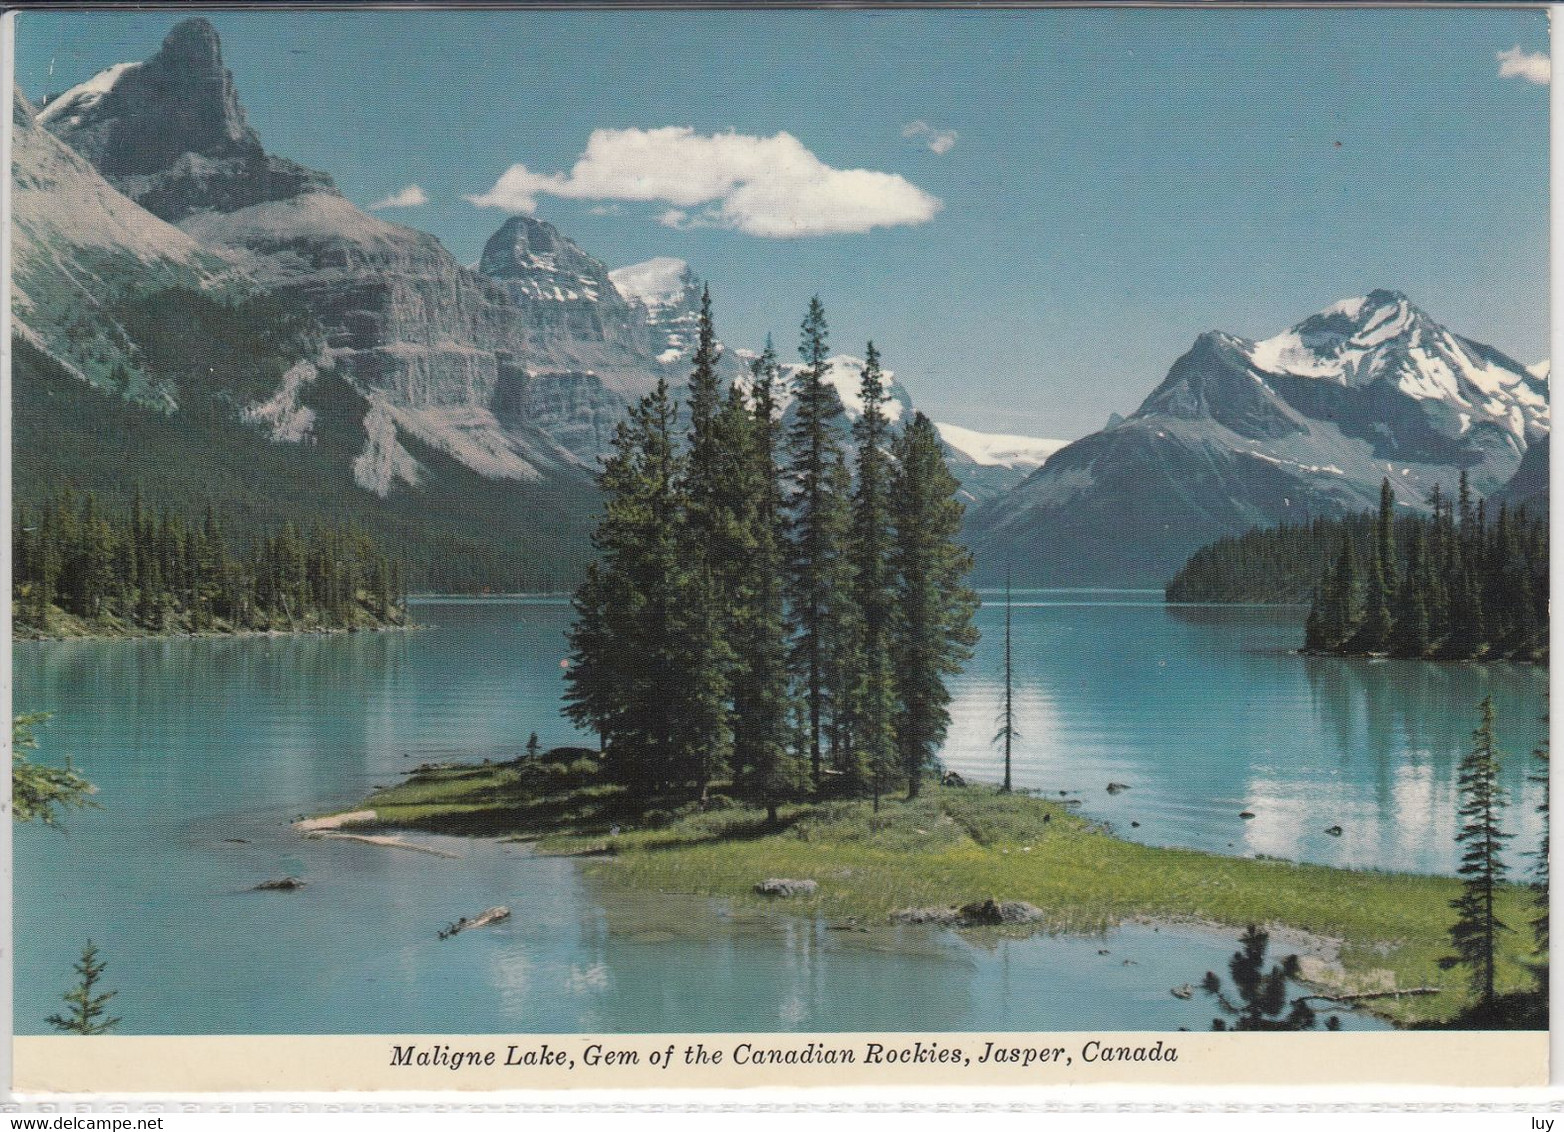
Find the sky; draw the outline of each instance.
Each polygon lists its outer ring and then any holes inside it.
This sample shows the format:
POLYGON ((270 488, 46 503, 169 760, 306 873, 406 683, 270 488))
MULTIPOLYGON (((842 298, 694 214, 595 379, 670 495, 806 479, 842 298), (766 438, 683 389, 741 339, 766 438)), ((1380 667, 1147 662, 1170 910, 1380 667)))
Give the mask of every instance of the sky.
MULTIPOLYGON (((786 353, 812 294, 825 302, 834 350, 860 354, 871 337, 919 406, 936 419, 999 432, 1074 439, 1135 408, 1203 330, 1266 338, 1342 297, 1397 288, 1443 324, 1530 363, 1547 356, 1547 152, 1549 76, 1546 12, 1526 9, 1110 10, 807 11, 210 12, 248 117, 269 151, 331 173, 346 196, 385 218, 433 233, 468 264, 512 209, 542 216, 611 268, 665 255, 685 259, 711 285, 719 335, 731 345, 758 345, 769 332, 786 353)), ((17 18, 16 81, 31 99, 66 89, 112 63, 148 58, 183 12, 25 11, 17 18)))

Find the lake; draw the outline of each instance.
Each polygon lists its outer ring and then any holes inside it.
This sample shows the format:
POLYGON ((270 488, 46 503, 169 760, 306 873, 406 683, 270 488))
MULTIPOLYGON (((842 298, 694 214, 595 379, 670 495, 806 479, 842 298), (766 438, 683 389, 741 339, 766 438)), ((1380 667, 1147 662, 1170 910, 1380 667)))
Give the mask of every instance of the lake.
MULTIPOLYGON (((350 804, 424 760, 514 758, 534 729, 546 746, 581 740, 557 713, 568 604, 552 600, 421 601, 414 614, 430 631, 321 637, 102 642, 19 642, 15 649, 15 710, 55 713, 39 737, 50 760, 68 755, 98 787, 102 809, 68 814, 66 832, 26 826, 15 831, 16 1031, 39 1034, 73 979, 70 965, 89 936, 102 948, 124 1033, 404 1033, 1209 1028, 1210 1001, 1175 999, 1168 989, 1225 967, 1235 936, 1189 927, 1126 925, 1104 935, 993 940, 907 926, 840 932, 824 921, 697 898, 594 889, 570 862, 491 842, 426 838, 455 857, 298 837, 286 824, 298 815, 350 804), (441 941, 438 928, 496 903, 513 908, 510 921, 441 941), (255 883, 291 873, 310 882, 296 893, 253 893, 255 883)), ((1491 692, 1497 707, 1516 866, 1538 831, 1528 753, 1540 734, 1547 674, 1531 667, 1308 659, 1294 655, 1301 610, 1167 607, 1146 592, 1036 591, 1014 595, 1018 720, 1015 783, 1079 800, 1082 811, 1146 842, 1372 867, 1452 872, 1456 764, 1469 741, 1479 699, 1491 692)), ((979 614, 985 639, 955 692, 945 764, 968 777, 997 780, 1001 766, 991 739, 1002 694, 1002 609, 990 603, 979 614)), ((1367 1015, 1348 1015, 1349 1028, 1377 1026, 1367 1015)))

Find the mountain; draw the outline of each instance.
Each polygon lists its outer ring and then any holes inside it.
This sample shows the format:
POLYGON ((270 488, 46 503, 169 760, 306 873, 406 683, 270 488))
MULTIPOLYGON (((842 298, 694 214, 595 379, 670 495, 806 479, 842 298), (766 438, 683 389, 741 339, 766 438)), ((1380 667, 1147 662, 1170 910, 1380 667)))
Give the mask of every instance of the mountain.
POLYGON ((264 202, 289 199, 305 193, 336 193, 330 176, 266 153, 239 104, 231 74, 223 66, 218 34, 206 20, 192 18, 175 26, 154 56, 142 63, 120 63, 48 101, 39 114, 39 121, 150 212, 173 223, 198 210, 229 212, 264 202))
MULTIPOLYGON (((579 561, 592 505, 591 476, 629 406, 661 380, 684 385, 697 335, 703 286, 684 261, 663 256, 612 270, 553 226, 533 216, 511 216, 489 238, 477 263, 465 268, 432 235, 373 216, 341 195, 330 176, 269 152, 246 116, 215 29, 198 17, 177 24, 149 60, 114 65, 33 110, 19 97, 16 106, 16 304, 18 332, 37 352, 17 378, 49 387, 29 420, 72 434, 71 450, 91 462, 90 436, 132 426, 115 418, 117 402, 167 413, 180 451, 195 451, 197 436, 221 437, 222 450, 189 462, 191 491, 239 490, 216 462, 239 453, 255 472, 296 482, 302 467, 324 477, 319 498, 366 516, 425 512, 433 529, 450 519, 471 577, 506 586, 522 575, 486 539, 543 531, 574 542, 546 558, 579 561), (109 394, 98 399, 58 388, 62 372, 109 394), (470 503, 480 497, 506 514, 474 524, 470 503), (386 511, 364 510, 349 488, 381 501, 386 511), (557 518, 567 499, 580 508, 569 522, 557 518)), ((973 500, 996 496, 1024 472, 1020 458, 995 459, 993 442, 979 459, 952 445, 946 453, 973 500)), ((858 411, 859 359, 833 358, 828 377, 852 417, 858 411)), ((741 381, 748 354, 733 348, 722 352, 722 377, 741 381)), ((40 452, 25 455, 30 490, 47 482, 40 468, 60 469, 40 452)), ((908 392, 889 375, 893 420, 911 413, 908 392)), ((126 455, 119 477, 155 475, 141 455, 126 455)), ((105 484, 95 467, 73 478, 105 484)))
POLYGON ((397 449, 412 437, 485 476, 534 483, 550 477, 586 478, 624 406, 664 374, 667 346, 645 307, 625 300, 607 277, 606 269, 541 220, 513 217, 491 238, 476 271, 462 267, 433 236, 374 217, 340 196, 328 176, 267 153, 246 119, 211 25, 197 17, 174 27, 155 56, 143 63, 117 65, 49 102, 38 120, 79 152, 122 192, 179 227, 200 245, 233 262, 267 292, 300 300, 324 327, 329 364, 372 404, 359 482, 382 495, 418 474, 397 449))
POLYGON ((971 505, 997 497, 1023 481, 1030 473, 1044 464, 1048 457, 1069 442, 1006 434, 985 433, 946 423, 935 423, 946 450, 947 464, 963 485, 965 501, 971 505))
MULTIPOLYGON (((244 288, 247 282, 231 262, 149 213, 119 192, 87 161, 40 126, 33 109, 19 91, 14 93, 12 116, 12 330, 77 378, 105 387, 137 370, 131 345, 111 320, 96 316, 126 294, 179 287, 218 292, 244 288)), ((139 374, 126 393, 150 402, 167 404, 168 392, 139 374)))
POLYGON ((1056 452, 1023 483, 970 515, 969 531, 984 577, 994 577, 1009 560, 1020 576, 1033 583, 1160 585, 1201 544, 1254 527, 1368 510, 1376 505, 1381 481, 1389 478, 1399 506, 1423 511, 1436 484, 1450 496, 1464 468, 1476 493, 1493 495, 1513 479, 1528 451, 1550 432, 1547 382, 1501 352, 1448 331, 1395 291, 1377 291, 1333 305, 1279 335, 1258 342, 1219 332, 1203 333, 1134 414, 1056 452))

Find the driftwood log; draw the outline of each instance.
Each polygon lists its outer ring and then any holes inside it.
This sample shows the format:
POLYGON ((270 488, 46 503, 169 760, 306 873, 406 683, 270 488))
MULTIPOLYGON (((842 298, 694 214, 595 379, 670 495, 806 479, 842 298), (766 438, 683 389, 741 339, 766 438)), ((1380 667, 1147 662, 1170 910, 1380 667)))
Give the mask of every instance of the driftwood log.
POLYGON ((1347 1003, 1370 1000, 1408 996, 1423 996, 1441 993, 1441 987, 1416 987, 1403 989, 1338 995, 1314 994, 1302 996, 1302 1000, 1318 1000, 1341 1003, 1347 1003))

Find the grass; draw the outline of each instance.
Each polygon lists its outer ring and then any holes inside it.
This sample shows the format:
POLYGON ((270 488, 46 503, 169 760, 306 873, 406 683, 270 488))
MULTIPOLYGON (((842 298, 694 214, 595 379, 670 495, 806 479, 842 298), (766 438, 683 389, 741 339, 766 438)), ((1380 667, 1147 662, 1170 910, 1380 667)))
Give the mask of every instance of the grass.
MULTIPOLYGON (((928 787, 916 802, 886 802, 877 815, 868 802, 844 801, 783 807, 776 825, 763 812, 718 798, 704 811, 693 804, 636 818, 622 789, 601 783, 589 751, 566 749, 509 764, 422 767, 401 785, 378 792, 362 803, 385 825, 536 840, 541 851, 582 856, 584 869, 605 881, 638 889, 706 894, 759 904, 752 886, 767 876, 816 879, 818 894, 788 902, 798 912, 881 922, 899 908, 957 905, 988 898, 1027 901, 1044 911, 1047 930, 1093 932, 1133 919, 1206 922, 1239 932, 1247 923, 1290 928, 1340 943, 1340 968, 1315 977, 1338 992, 1436 986, 1440 995, 1376 1000, 1372 1007, 1400 1024, 1448 1022, 1470 1006, 1463 970, 1441 970, 1458 882, 1451 878, 1343 869, 1146 846, 1114 837, 1058 802, 981 787, 928 787)), ((1505 936, 1499 981, 1501 993, 1529 989, 1531 893, 1515 885, 1500 896, 1500 919, 1518 929, 1505 936)))

